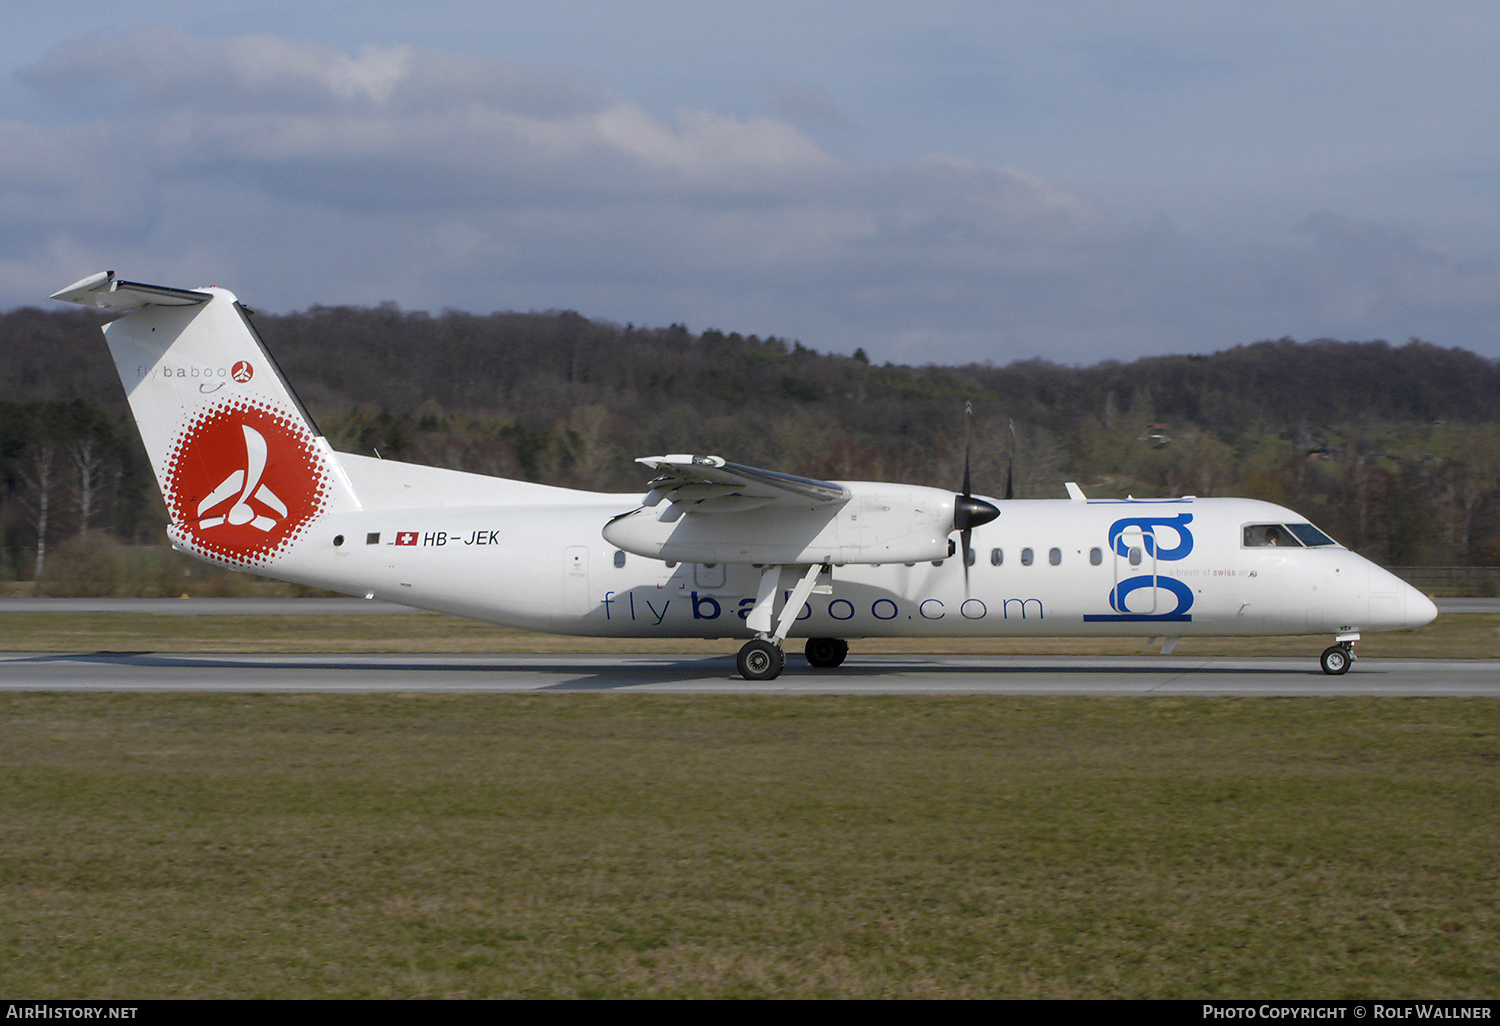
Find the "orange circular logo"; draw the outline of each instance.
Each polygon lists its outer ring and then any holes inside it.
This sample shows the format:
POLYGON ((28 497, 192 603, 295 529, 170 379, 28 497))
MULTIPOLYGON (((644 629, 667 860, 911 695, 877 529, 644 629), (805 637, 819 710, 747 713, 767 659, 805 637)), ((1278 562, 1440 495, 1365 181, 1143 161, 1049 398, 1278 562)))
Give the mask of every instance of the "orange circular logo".
POLYGON ((171 521, 180 534, 204 555, 239 564, 263 565, 299 536, 327 504, 328 479, 312 437, 300 420, 261 405, 237 401, 198 414, 182 433, 172 451, 167 468, 167 501, 171 521))

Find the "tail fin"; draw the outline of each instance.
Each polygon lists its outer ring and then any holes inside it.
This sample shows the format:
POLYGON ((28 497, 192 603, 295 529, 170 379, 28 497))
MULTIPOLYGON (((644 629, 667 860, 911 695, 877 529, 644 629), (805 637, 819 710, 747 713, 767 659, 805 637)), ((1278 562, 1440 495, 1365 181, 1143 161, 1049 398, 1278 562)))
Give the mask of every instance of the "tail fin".
POLYGON ((127 313, 103 328, 169 513, 169 534, 177 548, 238 569, 265 570, 276 565, 317 520, 329 513, 358 509, 358 500, 337 458, 282 375, 232 293, 222 289, 182 290, 123 281, 104 271, 57 293, 51 298, 127 313))

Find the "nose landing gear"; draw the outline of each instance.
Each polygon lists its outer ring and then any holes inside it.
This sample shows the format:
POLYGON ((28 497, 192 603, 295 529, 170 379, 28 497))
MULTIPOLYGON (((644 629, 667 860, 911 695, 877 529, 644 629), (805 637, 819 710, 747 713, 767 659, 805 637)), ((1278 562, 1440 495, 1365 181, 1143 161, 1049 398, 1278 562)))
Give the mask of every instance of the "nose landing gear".
POLYGON ((1337 639, 1335 644, 1324 651, 1320 658, 1320 664, 1324 673, 1330 675, 1341 675, 1347 672, 1355 659, 1353 644, 1360 637, 1356 634, 1351 637, 1342 636, 1337 639))

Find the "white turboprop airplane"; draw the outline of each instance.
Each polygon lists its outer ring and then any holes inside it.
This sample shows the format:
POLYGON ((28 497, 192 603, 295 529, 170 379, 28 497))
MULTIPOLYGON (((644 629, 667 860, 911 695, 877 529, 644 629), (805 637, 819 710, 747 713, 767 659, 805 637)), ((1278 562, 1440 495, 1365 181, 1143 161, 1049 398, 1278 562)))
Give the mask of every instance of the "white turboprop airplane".
POLYGON ((908 485, 814 480, 736 465, 716 456, 666 455, 639 460, 656 473, 645 496, 580 491, 335 452, 315 426, 231 293, 216 287, 188 290, 126 282, 104 271, 56 293, 52 298, 126 313, 103 328, 168 509, 172 545, 205 561, 260 575, 516 627, 572 635, 746 639, 737 666, 748 680, 772 680, 784 669, 787 637, 806 637, 806 658, 815 668, 840 665, 853 638, 880 637, 1021 636, 1124 636, 1166 639, 1165 653, 1183 636, 1334 635, 1320 662, 1326 674, 1346 673, 1361 632, 1420 627, 1436 617, 1436 606, 1415 588, 1338 544, 1291 510, 1262 501, 1228 498, 1091 500, 1070 483, 1068 500, 987 500, 964 493, 908 485))

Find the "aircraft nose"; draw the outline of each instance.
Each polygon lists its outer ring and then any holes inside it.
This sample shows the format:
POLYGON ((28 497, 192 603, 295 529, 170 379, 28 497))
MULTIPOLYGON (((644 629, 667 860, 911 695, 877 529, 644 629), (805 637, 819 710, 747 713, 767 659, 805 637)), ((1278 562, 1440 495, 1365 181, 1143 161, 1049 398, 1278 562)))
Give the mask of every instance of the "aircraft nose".
POLYGON ((1409 629, 1420 627, 1432 622, 1437 617, 1437 607, 1429 597, 1410 585, 1405 585, 1404 602, 1405 618, 1405 627, 1409 629))

